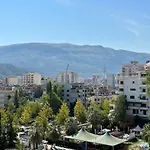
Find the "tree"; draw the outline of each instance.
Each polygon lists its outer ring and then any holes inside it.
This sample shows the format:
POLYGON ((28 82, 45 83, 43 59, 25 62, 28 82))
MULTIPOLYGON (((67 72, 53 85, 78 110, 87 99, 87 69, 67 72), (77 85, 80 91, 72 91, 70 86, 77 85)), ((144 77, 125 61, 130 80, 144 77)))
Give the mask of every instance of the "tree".
POLYGON ((51 125, 48 125, 46 133, 46 137, 47 139, 52 141, 53 142, 57 142, 55 141, 59 140, 61 133, 60 135, 60 131, 59 128, 56 124, 54 120, 51 125))
POLYGON ((143 133, 142 136, 145 141, 149 143, 150 146, 150 124, 146 124, 144 127, 143 133))
POLYGON ((13 121, 13 112, 6 108, 2 108, 0 111, 0 118, 1 116, 0 121, 0 149, 12 148, 15 147, 16 136, 17 136, 15 128, 14 128, 12 123, 13 121))
POLYGON ((109 101, 106 99, 105 98, 102 104, 102 110, 103 110, 105 115, 108 116, 109 112, 110 112, 110 108, 109 101))
POLYGON ((62 104, 62 100, 56 95, 57 94, 53 92, 52 97, 53 98, 49 101, 50 103, 51 108, 52 107, 54 114, 56 114, 59 110, 62 104))
POLYGON ((57 123, 60 125, 64 125, 66 121, 69 117, 69 109, 67 105, 65 104, 67 103, 63 103, 59 111, 59 112, 56 117, 57 123))
POLYGON ((14 99, 14 103, 16 110, 19 106, 19 97, 17 89, 15 92, 14 99))
POLYGON ((67 136, 68 135, 72 135, 77 133, 78 129, 77 122, 74 118, 70 117, 71 118, 68 118, 65 124, 65 128, 67 136))
POLYGON ((40 98, 42 96, 43 92, 43 90, 41 86, 40 85, 38 86, 34 89, 34 97, 36 98, 40 98))
POLYGON ((50 101, 51 100, 53 91, 52 90, 52 85, 50 80, 47 84, 47 93, 49 96, 50 101))
POLYGON ((89 109, 88 110, 88 114, 87 112, 88 117, 87 117, 89 122, 92 124, 93 133, 94 132, 96 128, 97 130, 101 124, 102 124, 105 117, 102 111, 103 110, 100 110, 99 106, 93 103, 91 103, 89 109))
POLYGON ((42 141, 42 134, 40 129, 38 125, 36 124, 35 123, 32 127, 32 129, 31 129, 29 134, 31 143, 33 145, 33 149, 37 149, 38 147, 38 143, 39 145, 42 141))
POLYGON ((113 121, 116 123, 121 124, 119 123, 124 123, 127 110, 128 106, 127 105, 127 101, 126 96, 122 94, 123 95, 119 95, 117 98, 116 102, 115 103, 115 107, 114 111, 112 115, 114 116, 113 121))
POLYGON ((80 123, 85 123, 86 121, 86 110, 84 106, 83 105, 80 100, 77 100, 76 104, 74 108, 74 114, 77 119, 80 123))
POLYGON ((48 125, 48 121, 50 117, 51 119, 53 114, 51 107, 47 104, 46 104, 41 108, 40 112, 39 112, 37 117, 36 118, 36 125, 37 123, 39 127, 40 125, 42 132, 43 130, 43 138, 45 135, 44 136, 45 133, 48 125))
POLYGON ((31 120, 31 108, 27 106, 25 107, 20 119, 21 123, 27 125, 31 120))
POLYGON ((147 94, 149 98, 150 96, 150 71, 147 71, 146 74, 146 78, 145 82, 147 85, 147 94))

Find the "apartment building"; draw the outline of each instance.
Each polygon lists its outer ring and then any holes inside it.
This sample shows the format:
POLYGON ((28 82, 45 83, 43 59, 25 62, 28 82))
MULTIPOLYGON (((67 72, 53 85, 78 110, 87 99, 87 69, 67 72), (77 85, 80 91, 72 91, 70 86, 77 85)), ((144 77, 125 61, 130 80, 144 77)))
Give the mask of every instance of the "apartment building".
POLYGON ((133 115, 138 115, 138 116, 147 118, 148 117, 148 113, 150 109, 150 99, 148 96, 147 98, 146 91, 147 85, 144 83, 146 75, 146 70, 150 69, 150 65, 149 61, 144 65, 138 64, 138 62, 135 63, 131 62, 130 64, 124 65, 122 67, 122 72, 116 76, 117 82, 118 94, 124 94, 127 96, 128 106, 128 114, 133 115))
POLYGON ((106 74, 106 85, 111 86, 109 87, 115 88, 116 80, 115 79, 115 75, 113 74, 106 74))
POLYGON ((12 86, 15 85, 22 85, 22 77, 20 76, 10 76, 3 79, 3 84, 6 85, 12 86))
POLYGON ((77 83, 71 84, 67 83, 63 85, 62 96, 62 98, 68 102, 68 103, 72 103, 76 102, 77 99, 80 99, 85 105, 86 103, 87 98, 90 93, 90 91, 88 87, 87 87, 82 83, 77 83))
POLYGON ((75 83, 79 82, 78 81, 78 77, 77 73, 69 71, 67 72, 62 72, 58 74, 56 80, 58 83, 63 83, 61 84, 68 83, 72 83, 70 84, 75 83))
POLYGON ((32 72, 29 73, 24 75, 23 76, 23 85, 41 85, 41 78, 42 78, 41 74, 32 72))
POLYGON ((15 92, 13 91, 0 91, 0 108, 6 105, 9 100, 12 101, 14 101, 14 96, 15 92))

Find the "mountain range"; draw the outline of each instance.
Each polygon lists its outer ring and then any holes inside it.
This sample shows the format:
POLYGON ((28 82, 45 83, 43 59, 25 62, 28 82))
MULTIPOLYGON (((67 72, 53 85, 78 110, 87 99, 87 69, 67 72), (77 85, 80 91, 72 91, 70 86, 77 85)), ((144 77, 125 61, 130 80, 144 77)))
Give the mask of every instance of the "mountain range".
POLYGON ((19 76, 24 74, 30 71, 27 70, 22 68, 20 68, 10 64, 5 64, 1 63, 0 66, 0 78, 2 78, 6 76, 12 76, 10 75, 15 76, 19 76))
MULTIPOLYGON (((129 63, 130 61, 135 60, 139 61, 140 63, 144 63, 148 60, 150 60, 150 54, 146 53, 140 53, 124 50, 117 50, 99 45, 76 45, 65 43, 24 43, 22 44, 16 44, 4 46, 0 46, 0 63, 4 63, 14 65, 17 67, 38 72, 44 75, 56 75, 58 72, 65 71, 67 64, 69 64, 69 70, 76 72, 81 76, 83 77, 87 77, 92 75, 93 74, 102 74, 105 66, 108 73, 117 73, 121 70, 121 65, 125 63, 129 63)), ((7 69, 9 74, 10 69, 7 69)))

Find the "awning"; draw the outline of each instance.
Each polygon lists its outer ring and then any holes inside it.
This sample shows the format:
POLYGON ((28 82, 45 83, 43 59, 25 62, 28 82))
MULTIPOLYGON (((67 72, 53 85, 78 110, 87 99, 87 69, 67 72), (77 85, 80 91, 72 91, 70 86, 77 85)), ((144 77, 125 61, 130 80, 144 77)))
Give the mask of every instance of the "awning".
POLYGON ((64 136, 64 138, 76 140, 87 142, 92 142, 99 136, 88 132, 84 129, 82 128, 76 135, 70 136, 64 136))
POLYGON ((93 139, 93 143, 104 145, 111 146, 115 146, 125 142, 127 140, 117 138, 113 136, 108 132, 104 133, 106 134, 97 137, 95 141, 93 139))
POLYGON ((139 124, 136 128, 132 129, 133 131, 137 132, 141 132, 142 130, 143 129, 139 127, 139 124))

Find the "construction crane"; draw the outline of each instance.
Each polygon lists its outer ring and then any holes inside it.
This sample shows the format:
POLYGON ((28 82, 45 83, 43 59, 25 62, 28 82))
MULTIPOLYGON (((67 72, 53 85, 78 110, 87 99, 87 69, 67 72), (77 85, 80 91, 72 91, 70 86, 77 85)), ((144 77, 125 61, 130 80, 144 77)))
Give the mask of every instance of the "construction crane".
POLYGON ((65 77, 65 83, 68 83, 67 74, 69 66, 69 63, 66 68, 65 77))

